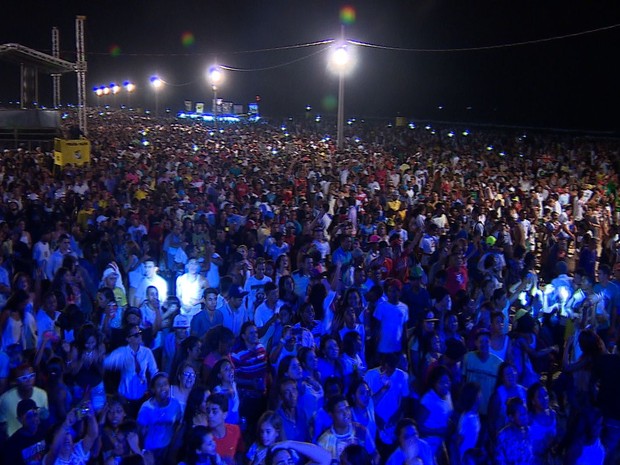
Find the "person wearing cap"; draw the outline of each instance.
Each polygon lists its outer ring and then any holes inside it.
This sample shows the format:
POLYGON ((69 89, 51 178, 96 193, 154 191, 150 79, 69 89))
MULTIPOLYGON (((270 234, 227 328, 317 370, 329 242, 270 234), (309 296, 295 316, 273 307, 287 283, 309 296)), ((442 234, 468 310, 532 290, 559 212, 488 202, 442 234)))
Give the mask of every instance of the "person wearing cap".
POLYGON ((128 304, 127 297, 118 266, 115 262, 110 262, 103 272, 101 282, 99 288, 107 287, 113 291, 117 304, 122 308, 128 304))
POLYGON ((184 351, 182 347, 183 342, 189 337, 190 325, 189 319, 184 315, 179 314, 174 317, 172 325, 172 331, 166 335, 163 341, 162 361, 161 366, 163 371, 170 373, 176 371, 176 367, 183 356, 184 351))
POLYGON ((105 357, 103 364, 105 370, 116 370, 120 371, 120 383, 118 387, 118 392, 129 402, 128 411, 134 416, 142 402, 144 397, 147 392, 147 378, 152 376, 159 371, 155 359, 151 350, 142 344, 142 331, 138 325, 129 325, 126 330, 126 337, 127 345, 118 348, 105 357))
POLYGON ((230 329, 236 337, 240 336, 243 323, 251 320, 249 311, 245 303, 245 298, 248 294, 248 292, 243 290, 240 286, 233 284, 228 293, 228 297, 224 306, 220 309, 222 313, 223 317, 224 326, 230 329))
POLYGON ((18 402, 16 410, 18 419, 22 426, 7 440, 2 450, 2 456, 6 463, 14 465, 25 465, 33 463, 40 463, 43 458, 46 448, 46 440, 47 430, 41 425, 40 410, 35 402, 31 399, 24 399, 18 402))
POLYGON ((16 386, 3 393, 0 397, 0 438, 4 430, 8 436, 13 435, 21 426, 17 412, 16 407, 20 400, 31 399, 40 408, 48 409, 48 397, 46 391, 35 386, 35 374, 33 369, 29 364, 23 363, 13 370, 13 378, 16 382, 16 386))

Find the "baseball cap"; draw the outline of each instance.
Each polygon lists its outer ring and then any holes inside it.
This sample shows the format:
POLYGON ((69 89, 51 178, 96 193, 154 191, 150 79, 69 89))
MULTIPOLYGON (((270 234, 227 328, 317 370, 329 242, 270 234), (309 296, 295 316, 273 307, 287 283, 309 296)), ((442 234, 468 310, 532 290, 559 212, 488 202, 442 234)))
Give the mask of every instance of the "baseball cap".
POLYGON ((413 268, 411 272, 411 277, 415 279, 422 278, 424 273, 423 274, 423 269, 418 265, 413 268))
POLYGON ((434 316, 436 315, 431 311, 428 311, 425 316, 424 321, 431 322, 436 322, 440 320, 434 316))
POLYGON ((189 321, 188 320, 186 316, 182 315, 178 315, 174 318, 172 327, 175 328, 186 328, 190 327, 189 321))
POLYGON ((37 405, 33 399, 29 398, 30 399, 24 399, 20 401, 17 405, 17 411, 16 409, 17 417, 20 418, 26 413, 31 410, 37 410, 38 406, 37 405))
POLYGON ((372 235, 371 235, 369 239, 369 243, 376 243, 380 242, 380 236, 374 234, 372 235))
POLYGON ((232 286, 229 292, 229 298, 242 298, 249 294, 249 292, 245 291, 239 286, 232 286))
POLYGON ((492 246, 497 242, 497 239, 493 236, 488 236, 485 241, 487 245, 492 246))

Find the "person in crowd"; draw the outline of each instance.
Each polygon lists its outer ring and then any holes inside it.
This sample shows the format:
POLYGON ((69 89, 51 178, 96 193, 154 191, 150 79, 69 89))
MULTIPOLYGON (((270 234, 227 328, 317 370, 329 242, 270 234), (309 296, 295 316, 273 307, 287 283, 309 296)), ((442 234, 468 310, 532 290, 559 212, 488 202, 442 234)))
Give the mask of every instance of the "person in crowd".
POLYGON ((182 415, 181 406, 177 400, 170 396, 170 386, 168 375, 163 372, 158 372, 151 377, 150 386, 153 396, 142 404, 138 413, 137 419, 140 435, 143 441, 144 449, 152 454, 156 463, 169 463, 168 448, 172 441, 176 425, 181 421, 182 415))
POLYGON ((13 369, 12 381, 17 385, 3 393, 0 397, 0 435, 3 433, 10 437, 21 427, 15 407, 21 400, 28 399, 32 399, 39 408, 48 410, 48 397, 46 391, 34 385, 36 375, 32 367, 27 363, 23 363, 13 369))
POLYGON ((235 368, 229 359, 220 359, 215 365, 209 374, 209 378, 207 384, 208 389, 213 393, 222 393, 228 397, 229 403, 228 415, 226 418, 226 423, 238 425, 240 422, 239 408, 240 402, 239 395, 234 378, 235 374, 235 368))
POLYGON ((281 418, 274 412, 269 410, 264 412, 258 420, 257 429, 257 441, 251 445, 247 452, 246 457, 251 465, 265 465, 266 456, 272 446, 284 440, 284 436, 281 418))
POLYGON ((218 293, 217 289, 211 287, 204 290, 204 302, 202 310, 193 317, 190 323, 190 334, 200 338, 204 343, 207 333, 213 328, 223 324, 223 316, 221 312, 217 307, 217 301, 218 293))
POLYGON ((332 460, 338 461, 345 447, 351 444, 357 444, 362 446, 373 458, 373 465, 379 464, 379 455, 376 451, 375 443, 371 437, 367 429, 360 425, 353 422, 350 407, 346 399, 342 394, 329 399, 326 408, 332 418, 332 426, 321 435, 317 443, 331 454, 332 460))
POLYGON ((188 362, 184 362, 179 365, 175 379, 177 384, 170 385, 170 396, 178 401, 181 407, 182 414, 184 414, 189 394, 195 386, 198 376, 196 371, 192 364, 188 362))
POLYGON ((189 318, 190 324, 194 317, 199 314, 205 301, 204 302, 205 291, 209 286, 205 277, 200 274, 200 264, 197 258, 190 258, 187 263, 187 272, 179 276, 176 280, 176 295, 179 299, 181 303, 181 314, 189 318))
POLYGON ((143 262, 144 275, 139 282, 135 292, 133 306, 139 307, 146 298, 146 289, 150 286, 155 286, 158 291, 158 296, 162 305, 168 295, 168 285, 165 279, 157 274, 158 269, 153 259, 148 259, 143 262))
POLYGON ((436 463, 433 456, 430 446, 422 439, 419 436, 415 422, 412 419, 404 418, 398 422, 396 429, 399 447, 391 454, 385 465, 407 464, 420 463, 424 465, 431 465, 436 463))
POLYGON ((276 411, 276 415, 280 418, 282 425, 282 429, 286 437, 292 440, 308 442, 311 438, 310 431, 310 423, 303 408, 299 401, 299 393, 297 381, 290 378, 286 377, 278 382, 279 388, 279 406, 276 411))
POLYGON ((7 463, 18 465, 25 465, 33 463, 41 463, 46 450, 46 429, 41 423, 40 410, 34 400, 30 399, 23 399, 18 402, 16 409, 16 414, 21 426, 17 431, 10 436, 1 451, 3 459, 7 463))
POLYGON ((500 465, 509 464, 533 463, 532 438, 529 433, 528 414, 526 407, 520 398, 516 397, 508 400, 506 409, 509 423, 498 433, 495 446, 495 457, 496 463, 500 465))
POLYGON ((142 332, 139 325, 130 325, 126 330, 126 337, 127 345, 120 347, 106 356, 103 362, 104 370, 116 370, 120 371, 121 380, 118 391, 128 402, 127 410, 131 416, 136 417, 138 411, 147 392, 148 379, 153 377, 158 371, 157 364, 151 350, 142 344, 142 332))
POLYGON ((208 397, 206 406, 208 427, 212 430, 216 445, 216 450, 225 464, 233 465, 242 455, 244 451, 244 447, 240 429, 238 425, 232 425, 225 422, 228 410, 228 399, 225 394, 212 394, 208 397))

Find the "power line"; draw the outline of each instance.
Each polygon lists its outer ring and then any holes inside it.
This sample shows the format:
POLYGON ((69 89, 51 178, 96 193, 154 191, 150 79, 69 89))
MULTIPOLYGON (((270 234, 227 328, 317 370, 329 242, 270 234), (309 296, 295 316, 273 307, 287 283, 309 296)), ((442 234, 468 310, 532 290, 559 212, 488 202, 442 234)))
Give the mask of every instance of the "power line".
POLYGON ((431 49, 409 48, 388 46, 352 40, 346 41, 353 45, 385 50, 408 52, 431 53, 459 52, 488 50, 528 45, 554 41, 561 40, 604 31, 620 27, 620 23, 608 26, 585 31, 546 38, 503 44, 475 47, 454 48, 446 49, 431 49))
POLYGON ((230 66, 220 65, 221 68, 225 70, 240 72, 252 72, 265 71, 279 68, 287 66, 301 61, 309 58, 323 52, 327 51, 331 47, 325 47, 321 49, 310 54, 304 56, 300 58, 276 65, 260 68, 252 68, 252 69, 229 67, 230 66))

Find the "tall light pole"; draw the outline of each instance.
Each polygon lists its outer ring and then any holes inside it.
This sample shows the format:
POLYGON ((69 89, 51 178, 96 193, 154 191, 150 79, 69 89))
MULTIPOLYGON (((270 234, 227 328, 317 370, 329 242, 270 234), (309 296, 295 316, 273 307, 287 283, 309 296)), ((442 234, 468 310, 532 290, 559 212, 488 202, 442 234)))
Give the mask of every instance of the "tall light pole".
POLYGON ((110 86, 110 90, 113 96, 113 107, 116 107, 116 94, 120 93, 121 87, 114 83, 111 83, 110 86))
POLYGON ((222 81, 223 77, 222 71, 220 67, 216 65, 209 68, 208 75, 208 80, 211 85, 213 93, 213 103, 212 107, 214 118, 214 124, 216 129, 218 128, 217 113, 217 88, 218 84, 222 81))
POLYGON ((131 94, 135 89, 135 84, 134 84, 129 81, 125 81, 123 84, 124 87, 127 92, 127 103, 128 109, 131 109, 131 94))
POLYGON ((153 76, 150 80, 152 86, 153 86, 155 94, 155 116, 157 117, 159 113, 159 91, 160 89, 163 85, 164 84, 162 80, 157 76, 153 76))
POLYGON ((344 40, 344 27, 342 27, 341 40, 340 42, 333 51, 330 58, 333 69, 339 76, 338 101, 337 128, 337 145, 338 149, 342 149, 344 141, 344 83, 345 75, 350 68, 352 63, 351 55, 346 43, 344 40))

